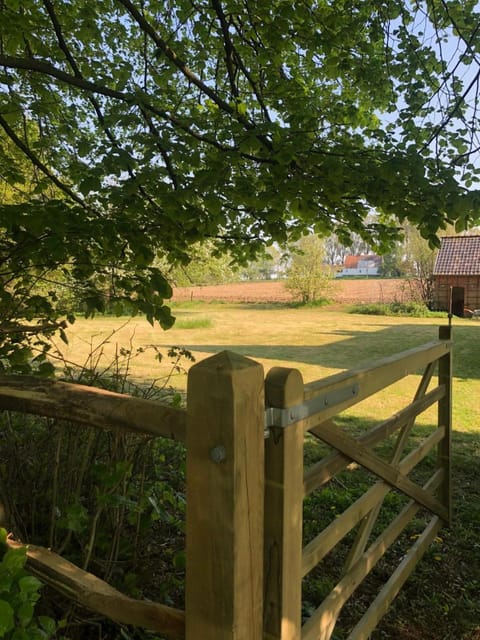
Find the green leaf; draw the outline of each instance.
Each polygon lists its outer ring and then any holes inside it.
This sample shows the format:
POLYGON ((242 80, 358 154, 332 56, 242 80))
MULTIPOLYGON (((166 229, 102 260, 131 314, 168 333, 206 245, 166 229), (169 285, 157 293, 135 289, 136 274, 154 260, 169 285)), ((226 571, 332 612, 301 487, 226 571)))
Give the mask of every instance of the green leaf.
POLYGON ((52 636, 56 631, 57 626, 54 620, 51 618, 47 616, 38 616, 38 621, 42 629, 44 629, 47 634, 48 634, 48 637, 52 636))
POLYGON ((173 560, 174 567, 179 570, 184 570, 186 565, 186 556, 185 551, 181 551, 177 553, 176 553, 173 560))
POLYGON ((48 362, 42 362, 39 366, 37 372, 38 370, 38 375, 42 376, 43 377, 48 377, 52 376, 55 372, 55 368, 53 364, 47 361, 48 362))
MULTIPOLYGON (((244 265, 261 254, 265 246, 284 245, 314 230, 350 241, 357 234, 382 249, 391 248, 399 221, 412 223, 432 244, 447 222, 466 229, 478 220, 478 206, 471 201, 480 174, 479 153, 468 145, 477 138, 478 120, 474 114, 475 83, 469 83, 468 64, 474 64, 475 40, 466 52, 464 38, 479 21, 476 2, 409 3, 360 1, 296 3, 281 1, 255 3, 227 2, 229 46, 211 24, 211 3, 180 0, 170 6, 146 4, 143 19, 148 25, 148 43, 133 14, 111 3, 60 2, 55 8, 56 20, 49 20, 42 2, 9 1, 2 4, 2 48, 0 54, 0 173, 2 177, 0 275, 9 284, 0 289, 0 317, 9 327, 29 319, 50 324, 76 313, 102 313, 119 300, 131 315, 140 312, 167 330, 173 319, 163 307, 179 264, 197 276, 213 274, 197 261, 199 242, 211 250, 206 261, 224 256, 228 264, 244 265), (59 33, 67 34, 71 54, 89 78, 81 81, 67 64, 59 33), (168 57, 153 42, 168 42, 172 52, 168 57), (373 229, 368 220, 384 216, 387 222, 373 229), (162 269, 149 268, 164 257, 162 269)), ((1 355, 4 366, 26 374, 31 368, 29 348, 37 338, 24 334, 6 339, 1 355)))
POLYGON ((1 566, 8 571, 12 573, 15 573, 19 571, 24 567, 26 560, 26 547, 22 547, 14 549, 8 549, 3 558, 1 562, 1 566))
POLYGON ((16 610, 16 617, 20 625, 25 628, 28 626, 32 619, 34 611, 34 607, 32 602, 23 602, 16 610))
POLYGON ((13 629, 15 625, 14 618, 14 611, 10 604, 4 600, 0 600, 0 638, 3 638, 7 633, 13 629))
POLYGON ((36 577, 28 575, 21 578, 18 582, 19 588, 21 593, 29 594, 36 593, 41 589, 42 585, 41 581, 36 578, 36 577))
POLYGON ((85 530, 88 522, 88 514, 87 509, 82 505, 77 503, 69 505, 66 509, 66 514, 59 521, 59 525, 67 529, 78 533, 85 530))

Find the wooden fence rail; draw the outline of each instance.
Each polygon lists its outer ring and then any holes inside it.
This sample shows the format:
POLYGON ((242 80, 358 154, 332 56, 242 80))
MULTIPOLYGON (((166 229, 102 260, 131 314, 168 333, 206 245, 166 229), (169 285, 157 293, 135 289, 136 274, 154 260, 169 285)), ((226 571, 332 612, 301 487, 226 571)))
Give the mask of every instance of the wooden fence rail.
POLYGON ((0 375, 0 408, 54 418, 88 426, 160 436, 184 442, 186 438, 186 411, 153 401, 96 388, 53 380, 19 375, 0 375))
POLYGON ((367 638, 441 527, 450 520, 451 353, 449 327, 441 328, 438 340, 366 366, 305 385, 299 370, 275 367, 264 377, 262 365, 230 352, 223 352, 194 365, 188 375, 187 410, 172 408, 159 403, 74 384, 21 376, 0 376, 0 408, 62 419, 90 427, 107 428, 176 439, 187 446, 186 601, 185 612, 159 604, 131 599, 47 549, 30 546, 27 566, 40 578, 80 604, 118 621, 151 629, 171 638, 222 640, 330 640, 340 612, 351 595, 418 512, 426 508, 432 517, 351 633, 348 640, 367 638), (303 500, 322 487, 353 462, 376 477, 377 481, 329 525, 303 544, 303 500), (420 369, 424 372, 410 404, 356 438, 333 422, 335 415, 420 369), (337 584, 308 619, 302 619, 302 580, 355 528, 356 536, 337 584), (370 541, 384 500, 391 490, 397 490, 410 500, 374 541, 370 541), (404 453, 417 416, 436 404, 438 408, 438 425, 423 441, 404 453), (333 451, 305 470, 304 466, 304 442, 306 431, 327 444, 333 451), (408 475, 433 450, 437 451, 436 468, 421 486, 408 475), (388 437, 397 438, 389 459, 380 456, 372 449, 388 437))

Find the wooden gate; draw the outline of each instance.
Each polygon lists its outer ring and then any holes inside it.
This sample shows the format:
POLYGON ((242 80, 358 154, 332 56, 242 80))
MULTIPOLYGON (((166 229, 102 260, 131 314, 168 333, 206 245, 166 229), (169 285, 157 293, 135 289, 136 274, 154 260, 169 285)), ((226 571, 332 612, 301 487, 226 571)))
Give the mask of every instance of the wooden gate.
POLYGON ((281 640, 322 640, 331 639, 340 610, 355 590, 420 509, 425 507, 431 515, 429 522, 348 637, 352 640, 368 637, 443 524, 450 521, 451 356, 449 327, 441 327, 439 340, 383 360, 370 367, 339 374, 304 386, 300 373, 293 369, 273 369, 266 378, 266 400, 271 409, 271 435, 266 446, 265 573, 266 577, 265 618, 266 637, 281 640), (330 480, 352 461, 373 473, 379 481, 303 547, 302 542, 302 507, 304 498, 330 480), (355 439, 331 421, 335 415, 419 369, 424 371, 412 402, 393 416, 355 439), (302 579, 358 524, 358 531, 340 579, 313 614, 302 623, 302 579), (368 542, 383 501, 392 488, 411 498, 398 515, 372 543, 368 542), (438 403, 438 425, 422 443, 404 456, 404 449, 417 416, 435 403, 438 403), (303 465, 304 434, 310 432, 333 448, 332 453, 306 470, 303 465), (435 447, 438 451, 436 467, 430 478, 420 487, 407 475, 435 447), (392 434, 398 435, 391 459, 387 462, 372 451, 373 446, 392 434), (439 382, 430 389, 435 370, 439 382))

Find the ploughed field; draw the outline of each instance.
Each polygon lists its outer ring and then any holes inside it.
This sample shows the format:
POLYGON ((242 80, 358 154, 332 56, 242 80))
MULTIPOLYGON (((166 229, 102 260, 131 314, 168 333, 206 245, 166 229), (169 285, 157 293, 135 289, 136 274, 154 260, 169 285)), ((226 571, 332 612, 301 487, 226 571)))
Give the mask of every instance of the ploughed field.
MULTIPOLYGON (((208 285, 174 288, 173 301, 214 301, 265 303, 288 302, 293 301, 292 293, 285 288, 285 281, 271 281, 231 283, 216 285, 208 285)), ((396 301, 406 302, 412 298, 410 285, 408 281, 401 279, 386 279, 367 278, 363 279, 335 279, 332 290, 327 296, 337 303, 343 304, 363 302, 368 303, 378 302, 385 303, 396 301)))

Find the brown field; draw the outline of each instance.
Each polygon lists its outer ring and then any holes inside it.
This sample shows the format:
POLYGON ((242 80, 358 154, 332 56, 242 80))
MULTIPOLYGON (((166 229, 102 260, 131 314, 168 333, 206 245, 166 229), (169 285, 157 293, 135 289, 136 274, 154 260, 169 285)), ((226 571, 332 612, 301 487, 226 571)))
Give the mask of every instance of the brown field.
MULTIPOLYGON (((261 282, 248 282, 175 288, 173 297, 173 301, 213 301, 265 303, 288 302, 293 300, 291 293, 286 289, 284 281, 265 281, 261 282)), ((387 303, 395 300, 404 301, 412 299, 412 290, 409 282, 401 279, 370 279, 334 280, 333 290, 330 296, 335 303, 344 304, 359 302, 371 303, 376 302, 383 302, 387 303)))

